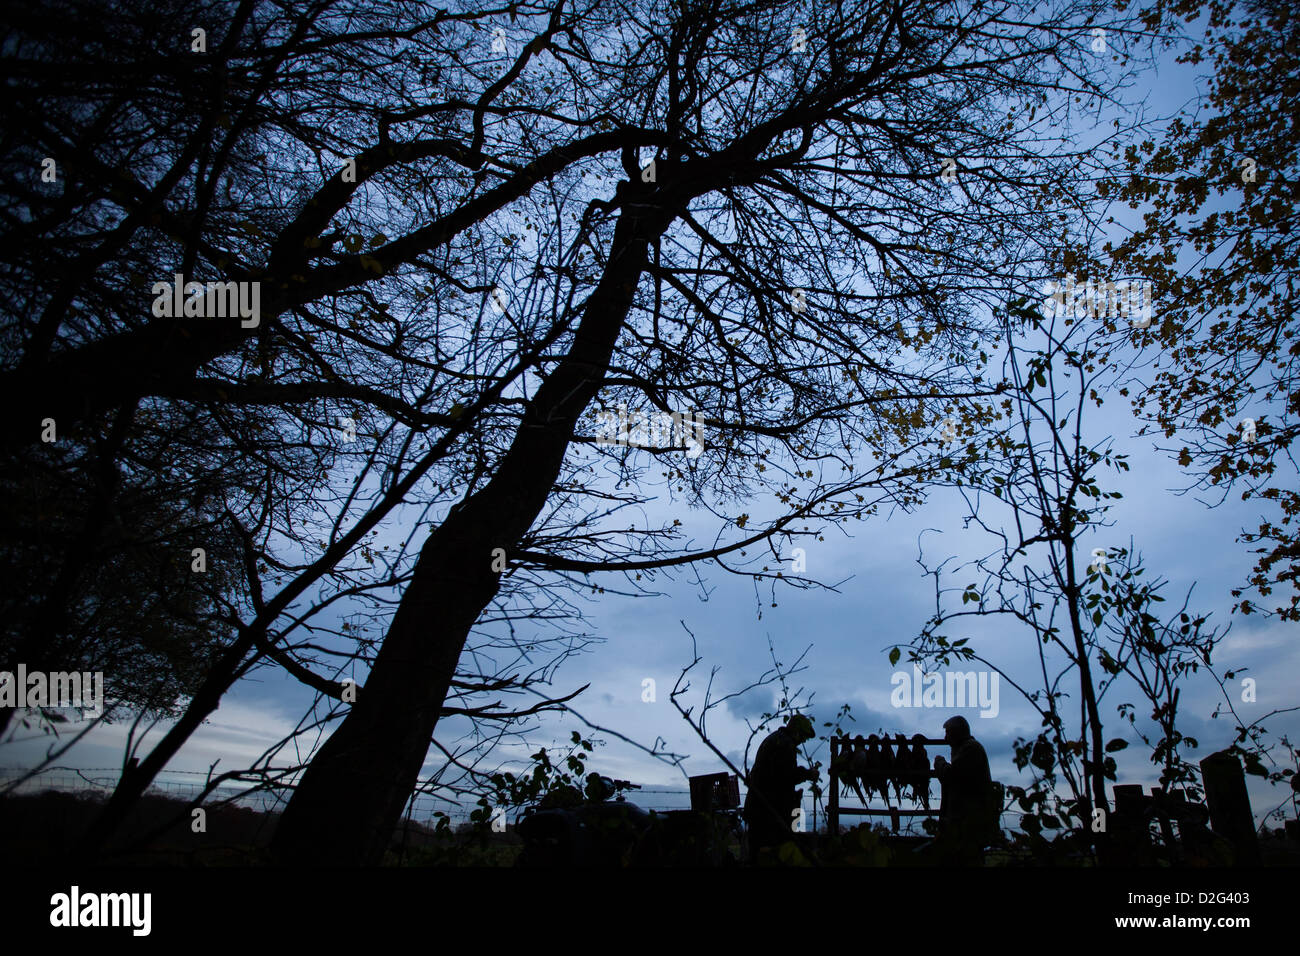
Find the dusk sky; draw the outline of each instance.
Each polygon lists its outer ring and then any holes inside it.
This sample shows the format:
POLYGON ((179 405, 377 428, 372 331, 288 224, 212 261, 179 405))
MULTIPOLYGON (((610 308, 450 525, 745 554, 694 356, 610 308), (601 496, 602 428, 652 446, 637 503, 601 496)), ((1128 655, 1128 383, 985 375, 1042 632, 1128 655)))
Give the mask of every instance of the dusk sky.
MULTIPOLYGON (((587 618, 583 630, 601 641, 562 664, 551 689, 557 696, 591 685, 572 705, 588 719, 648 745, 661 737, 666 751, 690 755, 683 767, 691 775, 724 769, 673 708, 668 698, 679 672, 691 659, 690 629, 698 639, 701 662, 690 675, 689 705, 700 708, 711 668, 718 668, 714 697, 732 693, 767 670, 769 638, 783 663, 810 649, 795 680, 821 733, 843 703, 852 707, 854 733, 889 732, 939 737, 952 708, 894 708, 890 702, 892 674, 912 667, 888 662, 889 649, 911 642, 935 607, 933 583, 916 563, 922 547, 931 566, 952 555, 952 567, 993 550, 993 540, 963 525, 963 503, 953 491, 935 491, 921 508, 825 529, 824 541, 804 541, 808 576, 835 585, 836 591, 777 586, 773 608, 770 585, 708 565, 667 575, 645 582, 657 595, 632 599, 613 593, 620 576, 592 577, 607 593, 578 599, 587 618), (656 702, 643 702, 644 680, 655 681, 656 702)), ((1187 492, 1194 478, 1142 436, 1127 400, 1112 393, 1102 409, 1088 409, 1084 427, 1095 442, 1112 436, 1117 450, 1131 456, 1129 473, 1102 472, 1102 488, 1124 493, 1108 514, 1112 526, 1083 541, 1083 556, 1094 547, 1128 547, 1131 539, 1152 574, 1164 577, 1167 610, 1194 586, 1191 608, 1232 629, 1213 657, 1216 669, 1240 672, 1228 685, 1240 714, 1249 720, 1300 701, 1300 645, 1295 640, 1295 624, 1231 613, 1231 589, 1244 583, 1254 561, 1238 534, 1272 512, 1234 491, 1216 508, 1219 492, 1187 492), (1240 675, 1257 680, 1255 703, 1242 702, 1240 675)), ((218 771, 245 766, 292 729, 315 695, 277 668, 263 668, 235 687, 167 769, 202 772, 219 759, 218 771)), ((1030 784, 1013 764, 1013 741, 1040 731, 1034 710, 1004 680, 996 718, 982 718, 974 706, 961 711, 988 752, 994 778, 1008 784, 1030 784)), ((948 629, 1013 676, 1036 684, 1032 635, 995 616, 948 629)), ((1210 719, 1223 695, 1207 674, 1188 679, 1179 707, 1181 732, 1201 742, 1187 757, 1197 760, 1233 742, 1231 716, 1210 719)), ((591 732, 598 744, 589 768, 651 788, 686 788, 683 773, 606 734, 591 732)), ((776 704, 771 685, 732 701, 709 716, 710 737, 740 767, 750 727, 776 704)), ((1160 769, 1115 712, 1117 703, 1141 701, 1123 685, 1111 689, 1102 703, 1109 736, 1126 736, 1130 747, 1117 755, 1120 783, 1156 784, 1160 769)), ((570 731, 589 729, 572 717, 549 714, 539 720, 526 741, 501 743, 492 761, 522 767, 537 746, 566 748, 570 731)), ((1193 72, 1166 59, 1150 83, 1149 113, 1167 115, 1197 96, 1193 72)), ((93 732, 57 765, 92 768, 118 767, 129 722, 93 732)), ((717 530, 717 520, 661 493, 645 521, 679 518, 704 545, 717 530)), ((9 769, 31 765, 50 739, 22 732, 0 751, 0 764, 9 769)), ((1286 791, 1248 777, 1256 820, 1287 798, 1286 791)), ((1265 723, 1272 735, 1300 736, 1300 713, 1291 712, 1265 723)), ((439 722, 436 737, 450 747, 467 725, 462 718, 439 722)), ((761 498, 736 507, 759 518, 773 511, 761 498)), ((956 589, 975 578, 958 570, 945 584, 956 589)), ((672 804, 662 796, 632 797, 649 807, 672 804)), ((442 755, 432 749, 425 770, 434 770, 442 755)), ((815 756, 825 767, 829 754, 819 741, 815 756)), ((406 534, 398 521, 386 534, 406 534)), ((1038 289, 1020 291, 1038 301, 1038 289)))

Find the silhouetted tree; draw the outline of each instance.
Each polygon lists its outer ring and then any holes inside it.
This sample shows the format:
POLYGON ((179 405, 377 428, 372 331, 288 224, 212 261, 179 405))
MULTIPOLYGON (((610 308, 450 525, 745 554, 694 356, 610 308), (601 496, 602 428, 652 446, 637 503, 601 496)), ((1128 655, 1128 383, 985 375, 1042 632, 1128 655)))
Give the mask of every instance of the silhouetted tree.
MULTIPOLYGON (((99 458, 118 467, 166 435, 165 452, 149 460, 170 503, 192 485, 219 489, 220 536, 239 545, 223 623, 232 628, 177 721, 120 787, 85 847, 102 844, 133 800, 242 675, 272 662, 335 702, 343 718, 304 774, 277 831, 277 852, 286 860, 378 861, 458 681, 479 694, 499 676, 457 670, 486 617, 576 612, 565 596, 621 573, 634 593, 676 568, 713 561, 726 570, 810 587, 816 576, 784 574, 792 542, 920 498, 926 446, 946 415, 977 420, 990 393, 978 340, 994 334, 987 310, 1056 259, 1061 228, 1081 207, 1086 162, 1067 125, 1070 109, 1115 95, 1127 75, 1119 53, 1141 26, 1104 2, 961 4, 928 0, 792 3, 738 0, 522 3, 509 6, 321 3, 64 4, 26 13, 15 25, 5 153, 8 223, 2 387, 24 399, 1 433, 12 462, 31 454, 46 418, 75 440, 86 471, 96 435, 114 436, 99 458), (153 285, 178 273, 191 280, 259 283, 258 320, 153 316, 153 285), (630 430, 620 446, 601 445, 599 414, 623 405, 636 413, 699 414, 702 432, 630 430), (359 605, 385 628, 382 639, 343 631, 329 616, 359 605), (689 503, 703 530, 646 511, 658 493, 689 503), (45 156, 64 172, 55 184, 40 180, 45 156), (334 628, 330 647, 314 644, 309 627, 334 628), (365 676, 352 703, 342 674, 365 676)), ((91 509, 79 534, 104 541, 105 516, 91 509)), ((76 573, 78 557, 66 545, 49 560, 76 573)))

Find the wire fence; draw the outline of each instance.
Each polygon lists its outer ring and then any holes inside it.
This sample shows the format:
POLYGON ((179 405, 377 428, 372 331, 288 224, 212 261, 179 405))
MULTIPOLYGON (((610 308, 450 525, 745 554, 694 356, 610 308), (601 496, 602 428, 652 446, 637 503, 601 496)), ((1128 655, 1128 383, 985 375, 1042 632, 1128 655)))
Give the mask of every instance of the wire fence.
MULTIPOLYGON (((13 784, 27 775, 29 771, 23 768, 0 768, 0 793, 19 795, 34 795, 48 790, 108 797, 120 778, 121 768, 87 768, 51 767, 41 771, 10 790, 13 784)), ((205 804, 230 803, 265 813, 281 812, 290 794, 286 788, 274 790, 255 789, 232 782, 218 785, 204 799, 205 804)), ((147 791, 151 794, 187 802, 195 801, 205 789, 207 775, 204 771, 164 770, 157 775, 147 791)), ((468 822, 475 807, 461 804, 428 793, 417 793, 409 808, 409 819, 432 826, 437 822, 436 814, 445 814, 453 825, 468 822)), ((690 809, 690 790, 648 788, 630 792, 629 798, 644 809, 661 811, 690 809)))
MULTIPOLYGON (((109 796, 120 778, 120 768, 86 768, 53 767, 42 770, 11 791, 16 794, 35 794, 48 790, 109 796)), ((255 790, 227 782, 215 788, 203 801, 208 805, 225 802, 266 813, 280 813, 288 799, 288 790, 255 790)), ((409 820, 430 826, 436 825, 438 813, 448 816, 453 827, 468 822, 474 807, 461 804, 431 794, 417 793, 409 808, 409 820)), ((195 801, 203 791, 207 776, 203 771, 164 770, 158 774, 149 789, 149 793, 187 802, 195 801)), ((663 812, 690 809, 689 789, 647 787, 627 792, 627 799, 644 809, 663 812)), ((826 827, 825 805, 815 808, 811 799, 804 799, 803 810, 810 829, 826 827)), ((9 786, 29 772, 21 768, 0 768, 0 792, 9 792, 9 786)), ((865 821, 888 823, 888 812, 868 816, 843 816, 840 826, 851 827, 865 821)), ((1004 810, 1001 820, 1003 829, 1018 829, 1019 814, 1004 810)), ((902 832, 922 833, 920 817, 904 818, 902 832)))
MULTIPOLYGON (((30 795, 50 790, 65 792, 108 796, 116 786, 120 777, 120 768, 83 768, 53 767, 44 769, 10 790, 14 782, 26 776, 29 771, 21 768, 0 768, 0 791, 17 795, 30 795)), ((205 788, 206 772, 161 771, 147 792, 189 802, 197 799, 205 788)), ((206 803, 233 801, 264 811, 276 811, 283 800, 266 791, 252 791, 234 784, 222 784, 213 789, 205 799, 206 803)))

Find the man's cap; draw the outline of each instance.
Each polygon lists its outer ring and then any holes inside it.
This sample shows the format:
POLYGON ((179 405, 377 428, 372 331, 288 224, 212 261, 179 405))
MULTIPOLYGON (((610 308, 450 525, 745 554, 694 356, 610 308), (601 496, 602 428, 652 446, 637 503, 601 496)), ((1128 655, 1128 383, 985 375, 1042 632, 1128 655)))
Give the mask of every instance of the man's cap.
POLYGON ((965 717, 957 715, 950 718, 945 722, 943 726, 945 730, 952 729, 957 736, 964 737, 972 736, 969 724, 965 717))
POLYGON ((815 736, 815 731, 811 720, 807 717, 801 714, 795 714, 787 719, 786 725, 788 729, 809 738, 815 736))

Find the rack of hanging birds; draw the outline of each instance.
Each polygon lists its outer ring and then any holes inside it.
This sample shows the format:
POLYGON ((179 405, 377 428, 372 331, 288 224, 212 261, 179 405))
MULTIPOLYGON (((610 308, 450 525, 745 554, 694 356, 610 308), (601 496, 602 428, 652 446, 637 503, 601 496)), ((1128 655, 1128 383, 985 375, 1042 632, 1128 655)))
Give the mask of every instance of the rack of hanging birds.
POLYGON ((919 733, 910 738, 898 732, 894 735, 844 736, 831 738, 830 786, 828 812, 829 832, 837 834, 840 815, 890 816, 894 833, 899 831, 900 817, 931 817, 930 782, 934 775, 927 747, 946 747, 945 740, 925 738, 919 733), (861 806, 840 806, 842 797, 856 797, 861 806), (884 808, 868 805, 877 796, 884 801, 884 808), (903 803, 905 792, 912 806, 904 810, 903 803))

